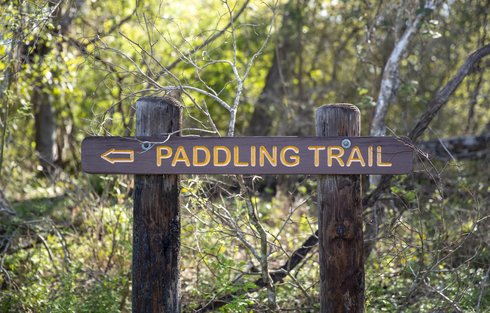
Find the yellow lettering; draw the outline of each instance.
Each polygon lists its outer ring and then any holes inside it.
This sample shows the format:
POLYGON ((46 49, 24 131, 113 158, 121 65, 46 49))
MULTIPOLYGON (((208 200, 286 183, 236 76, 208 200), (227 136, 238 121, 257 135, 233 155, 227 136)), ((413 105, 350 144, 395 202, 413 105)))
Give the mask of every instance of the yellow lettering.
POLYGON ((250 165, 253 167, 257 166, 256 165, 256 148, 255 146, 251 146, 251 156, 250 165))
POLYGON ((382 167, 391 167, 392 165, 392 163, 390 162, 383 162, 382 159, 382 148, 381 146, 377 146, 377 166, 382 167))
POLYGON ((247 163, 249 162, 240 162, 239 159, 239 146, 234 146, 234 166, 241 167, 250 165, 247 163))
POLYGON ((299 149, 295 146, 286 146, 281 149, 280 158, 281 162, 284 166, 291 167, 297 166, 300 162, 300 158, 297 154, 298 152, 299 154, 299 149), (287 151, 292 151, 296 154, 289 157, 291 161, 287 161, 285 156, 287 151))
POLYGON ((172 148, 167 146, 158 146, 156 150, 157 150, 157 155, 156 162, 158 167, 162 166, 162 159, 166 159, 171 157, 172 153, 172 148), (163 154, 162 153, 163 149, 167 153, 163 154))
POLYGON ((325 150, 325 146, 308 146, 308 150, 313 151, 314 151, 314 165, 315 167, 319 167, 319 151, 321 150, 325 150))
POLYGON ((371 167, 373 166, 373 148, 374 147, 370 146, 368 148, 368 166, 371 167))
POLYGON ((175 167, 178 161, 179 162, 184 162, 187 167, 191 166, 190 165, 190 162, 186 152, 183 146, 179 146, 176 151, 175 155, 172 161, 172 167, 175 167))
POLYGON ((272 166, 275 167, 277 166, 277 146, 273 146, 272 149, 272 156, 269 152, 265 146, 260 146, 259 151, 259 163, 261 167, 263 167, 265 162, 265 158, 267 158, 267 159, 272 166))
POLYGON ((221 167, 227 166, 230 163, 231 159, 231 152, 229 148, 225 146, 215 146, 213 149, 214 154, 213 157, 213 162, 214 166, 221 167), (225 152, 225 160, 221 162, 219 160, 219 153, 220 151, 225 152))
POLYGON ((193 166, 197 167, 201 167, 205 166, 209 164, 211 158, 211 154, 209 149, 205 146, 194 146, 193 149, 193 166), (204 152, 204 154, 205 156, 203 161, 199 161, 199 151, 204 152))
POLYGON ((365 168, 365 162, 363 157, 358 146, 354 146, 351 151, 348 159, 346 165, 348 167, 350 167, 353 162, 359 162, 363 168, 364 166, 365 168), (357 156, 357 157, 355 156, 356 154, 357 156))
POLYGON ((342 167, 344 167, 344 163, 342 159, 340 158, 344 155, 344 151, 345 152, 343 148, 339 146, 328 146, 328 150, 327 151, 328 155, 327 162, 329 167, 331 167, 333 163, 333 159, 337 160, 338 164, 342 167), (335 149, 338 153, 337 154, 333 154, 333 152, 335 149))
POLYGON ((255 166, 257 163, 257 147, 255 146, 251 146, 250 149, 250 166, 255 166))

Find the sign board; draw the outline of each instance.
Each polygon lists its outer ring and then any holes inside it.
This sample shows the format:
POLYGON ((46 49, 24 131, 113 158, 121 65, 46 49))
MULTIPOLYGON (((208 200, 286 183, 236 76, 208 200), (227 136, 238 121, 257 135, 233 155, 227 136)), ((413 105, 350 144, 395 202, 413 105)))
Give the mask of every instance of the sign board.
POLYGON ((82 170, 89 173, 135 174, 312 174, 401 174, 411 172, 413 151, 409 139, 390 137, 217 137, 181 137, 175 136, 170 138, 134 137, 87 137, 82 144, 82 170))

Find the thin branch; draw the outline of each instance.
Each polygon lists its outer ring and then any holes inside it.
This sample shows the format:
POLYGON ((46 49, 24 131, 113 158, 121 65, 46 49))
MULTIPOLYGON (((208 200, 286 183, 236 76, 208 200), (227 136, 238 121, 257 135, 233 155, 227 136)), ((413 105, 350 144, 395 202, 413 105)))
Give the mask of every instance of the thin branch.
MULTIPOLYGON (((317 233, 314 235, 310 236, 299 249, 295 250, 289 259, 277 270, 271 271, 270 276, 273 283, 281 282, 294 268, 298 266, 301 262, 318 243, 317 233)), ((265 285, 262 278, 255 280, 256 288, 245 290, 237 290, 236 292, 219 297, 196 309, 195 312, 200 312, 198 313, 213 311, 229 303, 236 297, 249 293, 257 291, 266 286, 265 285)))
POLYGON ((269 272, 268 259, 269 254, 268 251, 268 245, 267 234, 265 230, 260 222, 256 212, 256 208, 254 207, 250 198, 248 187, 246 185, 242 175, 238 175, 236 177, 240 187, 240 191, 243 196, 247 206, 249 219, 251 223, 259 234, 261 248, 260 251, 260 261, 262 281, 268 292, 268 303, 269 307, 273 310, 278 308, 277 306, 274 282, 269 272))
POLYGON ((160 76, 171 70, 185 58, 187 58, 198 51, 205 47, 214 41, 222 35, 233 25, 233 21, 238 19, 243 12, 244 12, 250 1, 251 0, 247 0, 234 17, 230 21, 226 26, 217 33, 207 39, 201 44, 190 51, 184 54, 183 57, 176 60, 166 67, 161 72, 156 75, 160 76))
POLYGON ((248 64, 244 73, 243 77, 240 77, 236 65, 236 45, 235 38, 233 43, 234 53, 234 60, 232 66, 237 82, 237 86, 236 93, 233 106, 230 112, 230 118, 228 130, 228 136, 234 136, 236 117, 237 112, 240 101, 241 96, 243 92, 244 83, 256 58, 261 55, 267 44, 271 36, 276 16, 275 9, 277 5, 277 0, 273 7, 273 13, 270 25, 268 31, 267 35, 258 51, 254 53, 248 64))
POLYGON ((408 136, 414 142, 419 138, 439 111, 447 102, 449 98, 459 86, 466 76, 468 76, 478 61, 490 54, 490 44, 487 44, 470 54, 464 63, 460 67, 456 73, 448 82, 445 86, 436 93, 429 105, 427 110, 423 114, 408 136))
POLYGON ((107 32, 99 33, 93 38, 87 42, 85 46, 87 46, 94 43, 100 39, 100 37, 104 37, 112 33, 118 29, 123 25, 129 21, 136 14, 139 7, 140 2, 141 1, 137 0, 136 3, 135 7, 131 13, 125 17, 118 23, 113 25, 107 32))
POLYGON ((450 304, 455 311, 456 312, 460 313, 464 312, 458 305, 458 304, 445 295, 442 291, 438 290, 437 288, 430 285, 427 281, 428 280, 424 280, 424 283, 428 289, 435 293, 439 296, 444 300, 450 304))
POLYGON ((172 86, 160 87, 160 90, 168 91, 177 90, 187 89, 190 90, 197 92, 201 94, 209 97, 216 101, 226 109, 231 112, 231 107, 223 100, 219 97, 204 90, 193 86, 186 85, 182 85, 180 86, 172 86))
POLYGON ((487 284, 490 274, 490 263, 484 277, 481 283, 480 293, 479 293, 477 305, 476 310, 478 313, 481 312, 480 309, 484 293, 485 290, 488 286, 488 282, 487 284))

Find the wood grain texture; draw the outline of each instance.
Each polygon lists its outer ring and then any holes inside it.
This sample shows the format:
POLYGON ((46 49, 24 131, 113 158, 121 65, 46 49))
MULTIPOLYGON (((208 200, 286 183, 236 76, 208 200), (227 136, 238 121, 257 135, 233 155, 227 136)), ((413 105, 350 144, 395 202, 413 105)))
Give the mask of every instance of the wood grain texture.
MULTIPOLYGON (((320 286, 320 313, 363 312, 364 300, 364 281, 363 248, 361 191, 361 175, 325 175, 319 177, 318 190, 319 232, 320 286)), ((316 128, 317 136, 360 136, 360 112, 355 106, 348 104, 334 104, 320 107, 316 113, 316 128)))
MULTIPOLYGON (((162 312, 169 313, 180 312, 181 308, 179 273, 180 257, 180 218, 179 195, 179 177, 175 175, 135 175, 133 241, 132 288, 132 312, 137 313, 150 313, 162 312)), ((136 136, 156 136, 176 131, 181 128, 181 107, 173 98, 140 98, 136 104, 136 136)))

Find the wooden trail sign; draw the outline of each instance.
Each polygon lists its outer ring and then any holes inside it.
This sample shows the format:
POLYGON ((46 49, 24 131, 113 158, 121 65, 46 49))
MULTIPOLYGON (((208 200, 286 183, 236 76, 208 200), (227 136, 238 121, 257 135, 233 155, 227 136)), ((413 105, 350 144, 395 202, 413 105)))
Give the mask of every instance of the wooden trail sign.
POLYGON ((182 125, 181 105, 172 98, 143 97, 136 102, 136 137, 87 137, 82 144, 82 168, 87 173, 135 174, 133 240, 132 287, 132 311, 136 313, 169 312, 181 312, 179 267, 180 261, 180 223, 179 174, 318 174, 318 200, 320 280, 320 313, 349 312, 363 313, 364 309, 364 274, 361 189, 361 174, 398 174, 409 173, 412 169, 412 146, 408 138, 390 137, 358 137, 360 130, 360 112, 355 106, 348 104, 338 104, 323 106, 316 110, 316 137, 178 137, 182 125), (155 136, 166 133, 177 134, 174 136, 155 136))
POLYGON ((391 137, 182 137, 174 136, 169 138, 165 137, 87 137, 82 144, 82 167, 85 172, 92 173, 136 174, 402 174, 412 171, 412 148, 408 139, 391 137))

